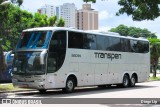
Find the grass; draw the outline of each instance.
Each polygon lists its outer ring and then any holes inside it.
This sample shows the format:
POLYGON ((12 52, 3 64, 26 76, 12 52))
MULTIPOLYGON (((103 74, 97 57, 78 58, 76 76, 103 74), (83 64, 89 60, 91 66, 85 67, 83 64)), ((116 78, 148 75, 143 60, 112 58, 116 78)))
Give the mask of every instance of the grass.
POLYGON ((12 83, 8 83, 10 84, 0 84, 0 92, 9 91, 24 90, 28 90, 26 89, 14 87, 12 83))
POLYGON ((12 84, 0 84, 0 91, 13 90, 14 90, 14 88, 12 84))
POLYGON ((160 77, 150 77, 149 80, 154 81, 160 81, 160 77))

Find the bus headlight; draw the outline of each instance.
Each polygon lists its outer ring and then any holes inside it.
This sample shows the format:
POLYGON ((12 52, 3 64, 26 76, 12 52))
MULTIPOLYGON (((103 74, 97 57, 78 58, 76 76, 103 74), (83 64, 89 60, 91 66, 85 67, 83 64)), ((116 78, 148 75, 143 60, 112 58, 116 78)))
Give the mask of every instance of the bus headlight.
POLYGON ((15 79, 12 79, 12 82, 17 82, 19 80, 15 79))

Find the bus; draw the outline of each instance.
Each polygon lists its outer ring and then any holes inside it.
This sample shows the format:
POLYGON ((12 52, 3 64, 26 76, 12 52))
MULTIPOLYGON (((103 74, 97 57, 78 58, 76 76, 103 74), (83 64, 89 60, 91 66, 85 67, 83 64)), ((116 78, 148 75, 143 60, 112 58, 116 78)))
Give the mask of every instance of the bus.
POLYGON ((12 65, 14 57, 14 54, 12 54, 12 51, 8 51, 10 52, 6 52, 2 53, 4 54, 5 63, 6 67, 4 71, 0 72, 0 83, 11 83, 12 81, 11 77, 12 79, 12 72, 13 70, 12 65))
POLYGON ((146 39, 121 36, 114 33, 106 33, 80 30, 61 27, 41 27, 39 28, 34 28, 23 30, 22 35, 19 40, 17 44, 16 48, 14 52, 13 71, 13 75, 12 80, 14 86, 25 88, 30 88, 40 90, 38 91, 42 93, 47 91, 45 90, 56 89, 61 89, 64 91, 69 93, 74 91, 75 87, 92 86, 99 86, 99 87, 112 85, 116 85, 124 87, 134 87, 136 83, 140 82, 144 82, 149 79, 150 65, 150 58, 149 41, 146 39))

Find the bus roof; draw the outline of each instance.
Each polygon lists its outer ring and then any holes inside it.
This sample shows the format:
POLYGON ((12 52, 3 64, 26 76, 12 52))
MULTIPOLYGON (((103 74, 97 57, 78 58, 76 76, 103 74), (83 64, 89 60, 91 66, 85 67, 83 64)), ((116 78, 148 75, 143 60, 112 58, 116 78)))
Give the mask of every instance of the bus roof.
POLYGON ((136 38, 129 36, 122 36, 117 33, 113 32, 106 32, 98 30, 79 30, 74 28, 60 27, 39 27, 35 28, 32 28, 24 30, 23 31, 23 32, 30 31, 37 31, 52 30, 52 31, 61 30, 71 31, 85 33, 95 34, 107 36, 117 37, 129 39, 140 40, 145 41, 149 41, 145 38, 141 38, 143 37, 136 38))

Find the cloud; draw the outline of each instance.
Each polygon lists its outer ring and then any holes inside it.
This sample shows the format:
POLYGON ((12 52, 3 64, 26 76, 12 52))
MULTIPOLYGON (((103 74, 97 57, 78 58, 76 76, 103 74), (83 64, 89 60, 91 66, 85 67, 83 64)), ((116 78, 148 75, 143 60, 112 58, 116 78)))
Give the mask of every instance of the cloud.
POLYGON ((106 11, 100 11, 99 14, 99 20, 105 20, 109 18, 112 18, 113 16, 113 14, 110 14, 106 11))
POLYGON ((113 27, 109 26, 100 26, 99 29, 101 31, 107 31, 111 29, 113 27))

